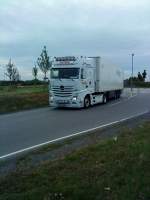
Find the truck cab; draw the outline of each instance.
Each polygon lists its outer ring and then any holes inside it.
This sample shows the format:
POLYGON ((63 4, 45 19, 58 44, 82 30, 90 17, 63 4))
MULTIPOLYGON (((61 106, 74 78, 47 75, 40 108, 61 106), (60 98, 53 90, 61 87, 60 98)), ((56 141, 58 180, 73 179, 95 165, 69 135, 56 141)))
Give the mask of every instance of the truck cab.
POLYGON ((89 62, 87 62, 87 59, 83 57, 77 58, 79 57, 55 57, 54 60, 51 70, 50 75, 50 92, 49 101, 51 106, 60 107, 74 107, 78 108, 85 107, 89 107, 91 103, 91 99, 90 94, 94 93, 95 89, 95 82, 94 84, 95 77, 94 79, 95 74, 94 70, 95 70, 89 58, 89 62))

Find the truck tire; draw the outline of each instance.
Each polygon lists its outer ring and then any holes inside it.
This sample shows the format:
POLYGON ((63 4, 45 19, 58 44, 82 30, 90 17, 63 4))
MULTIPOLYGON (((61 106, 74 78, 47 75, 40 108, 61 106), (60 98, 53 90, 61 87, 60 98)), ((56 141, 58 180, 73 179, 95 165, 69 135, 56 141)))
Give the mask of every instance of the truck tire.
POLYGON ((114 94, 115 98, 113 99, 118 99, 118 91, 115 91, 115 96, 114 94))
POLYGON ((107 102, 107 97, 105 93, 103 96, 103 104, 106 104, 107 102))
POLYGON ((121 95, 121 91, 119 90, 117 91, 116 92, 116 99, 119 99, 121 95))
POLYGON ((84 108, 89 108, 90 106, 90 97, 88 96, 87 95, 84 99, 84 108))
POLYGON ((118 94, 118 98, 122 97, 121 96, 121 91, 119 89, 118 94))

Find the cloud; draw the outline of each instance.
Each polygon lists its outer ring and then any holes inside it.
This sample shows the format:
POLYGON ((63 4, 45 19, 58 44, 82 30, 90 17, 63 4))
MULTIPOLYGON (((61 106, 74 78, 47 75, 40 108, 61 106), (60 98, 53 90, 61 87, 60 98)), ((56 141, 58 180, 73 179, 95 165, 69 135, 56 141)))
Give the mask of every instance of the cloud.
POLYGON ((142 70, 144 65, 149 65, 150 59, 149 61, 150 26, 149 22, 150 14, 150 2, 147 0, 131 0, 118 0, 114 1, 110 0, 92 0, 69 0, 71 1, 61 0, 56 1, 54 0, 49 1, 47 0, 21 0, 15 0, 11 1, 7 0, 1 0, 0 5, 0 31, 1 35, 0 40, 0 64, 2 59, 8 60, 11 56, 15 61, 23 70, 24 77, 29 77, 29 74, 33 65, 40 53, 44 45, 46 45, 51 56, 64 55, 103 55, 110 58, 115 62, 124 67, 124 69, 128 71, 130 67, 130 55, 133 51, 136 54, 138 62, 136 67, 142 70))

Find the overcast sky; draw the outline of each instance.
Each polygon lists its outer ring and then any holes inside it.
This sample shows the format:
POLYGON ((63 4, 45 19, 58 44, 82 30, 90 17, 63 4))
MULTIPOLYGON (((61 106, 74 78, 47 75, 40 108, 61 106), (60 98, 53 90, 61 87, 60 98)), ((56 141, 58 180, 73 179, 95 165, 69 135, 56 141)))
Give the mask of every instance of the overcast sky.
POLYGON ((48 50, 49 56, 80 55, 87 56, 96 56, 98 55, 106 57, 114 63, 121 66, 125 71, 126 76, 131 74, 131 55, 133 51, 135 53, 134 62, 135 70, 135 74, 139 71, 150 68, 150 0, 76 0, 0 0, 0 79, 4 78, 2 65, 3 66, 8 63, 10 56, 20 72, 22 79, 31 79, 32 75, 31 71, 44 45, 46 45, 48 50))

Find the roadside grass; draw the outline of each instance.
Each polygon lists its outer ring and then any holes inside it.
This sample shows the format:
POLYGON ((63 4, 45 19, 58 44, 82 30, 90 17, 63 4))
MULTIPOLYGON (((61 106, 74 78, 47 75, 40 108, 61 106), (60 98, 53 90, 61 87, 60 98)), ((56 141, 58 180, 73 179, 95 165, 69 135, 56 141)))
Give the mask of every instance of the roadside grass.
POLYGON ((48 86, 46 85, 40 85, 24 86, 17 86, 11 85, 13 86, 0 86, 0 96, 3 95, 1 96, 6 95, 12 95, 23 94, 36 93, 40 93, 47 92, 48 90, 48 86))
POLYGON ((39 200, 56 200, 60 199, 75 200, 150 200, 150 123, 148 122, 134 129, 123 130, 121 135, 117 137, 103 140, 98 143, 74 152, 67 156, 56 161, 46 161, 38 167, 30 169, 26 168, 26 162, 24 162, 23 168, 17 170, 13 173, 0 179, 0 200, 7 199, 15 200, 26 199, 30 200, 34 199, 39 200))
POLYGON ((42 85, 40 86, 21 86, 17 87, 13 86, 1 86, 0 89, 0 113, 4 113, 18 111, 28 109, 41 107, 46 106, 48 106, 48 86, 46 85, 42 85))

